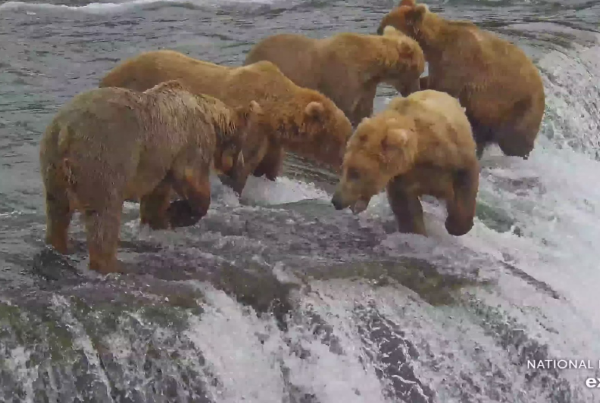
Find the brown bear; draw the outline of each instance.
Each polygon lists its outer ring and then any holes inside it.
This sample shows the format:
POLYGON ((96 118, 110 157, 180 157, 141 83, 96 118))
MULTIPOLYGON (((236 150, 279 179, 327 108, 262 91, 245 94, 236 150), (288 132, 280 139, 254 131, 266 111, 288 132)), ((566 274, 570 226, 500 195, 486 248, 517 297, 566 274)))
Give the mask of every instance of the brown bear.
POLYGON ((46 241, 62 254, 68 253, 68 230, 74 210, 82 212, 86 228, 90 269, 103 273, 117 271, 119 265, 115 255, 118 247, 122 205, 126 198, 140 198, 140 221, 154 229, 193 225, 206 214, 210 203, 210 189, 209 176, 212 163, 218 171, 227 173, 238 159, 245 134, 257 124, 260 107, 255 101, 234 110, 215 98, 189 93, 180 82, 168 81, 143 92, 139 92, 118 88, 95 89, 81 93, 60 109, 48 126, 41 141, 40 158, 41 173, 45 190, 47 223, 46 241), (171 189, 175 190, 183 200, 171 201, 171 189))
POLYGON ((414 0, 402 0, 399 6, 383 17, 377 32, 381 34, 386 26, 392 26, 417 40, 424 52, 429 65, 429 75, 421 80, 421 88, 442 91, 458 98, 466 109, 476 140, 480 159, 487 144, 497 143, 506 156, 517 156, 527 159, 532 150, 541 125, 545 107, 545 96, 543 84, 539 71, 533 63, 519 47, 488 32, 469 22, 447 20, 432 12, 423 4, 416 4, 414 0))
POLYGON ((265 38, 252 48, 245 59, 245 65, 267 60, 277 65, 281 71, 297 85, 319 91, 331 99, 348 117, 353 125, 360 123, 361 119, 372 114, 377 85, 383 82, 393 86, 404 96, 419 90, 419 78, 425 69, 425 58, 422 50, 416 41, 389 26, 381 36, 352 33, 340 33, 324 39, 316 39, 296 34, 279 34, 265 38))
POLYGON ((394 98, 384 111, 372 117, 364 119, 348 142, 342 167, 342 174, 331 202, 337 210, 351 206, 356 215, 366 208, 371 198, 386 187, 389 202, 397 221, 400 232, 427 235, 424 224, 422 207, 419 199, 420 195, 430 195, 445 201, 448 215, 445 224, 448 233, 455 236, 464 235, 472 229, 479 183, 479 164, 476 154, 476 145, 472 137, 472 130, 463 108, 457 99, 443 92, 424 90, 412 94, 405 98, 394 98))
POLYGON ((273 180, 279 175, 284 156, 284 148, 315 161, 324 163, 339 171, 346 141, 352 133, 352 126, 342 111, 328 98, 317 91, 297 86, 272 63, 265 61, 242 67, 227 67, 195 59, 178 52, 167 50, 161 50, 142 53, 119 64, 101 80, 100 87, 114 86, 143 91, 163 81, 175 79, 183 80, 195 93, 204 93, 215 97, 231 106, 245 105, 255 99, 263 109, 257 131, 249 132, 243 149, 244 169, 235 171, 234 179, 228 183, 240 195, 250 173, 273 180))

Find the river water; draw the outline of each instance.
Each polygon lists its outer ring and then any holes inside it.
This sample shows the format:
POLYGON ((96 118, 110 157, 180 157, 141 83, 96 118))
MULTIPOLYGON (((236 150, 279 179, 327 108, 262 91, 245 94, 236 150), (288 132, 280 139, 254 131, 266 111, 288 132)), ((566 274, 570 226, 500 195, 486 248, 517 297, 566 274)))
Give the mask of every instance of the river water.
MULTIPOLYGON (((468 235, 454 239, 444 231, 444 206, 429 198, 424 206, 430 238, 398 234, 384 195, 377 196, 362 215, 335 211, 329 202, 335 177, 298 159, 287 159, 284 176, 273 182, 252 177, 240 200, 216 181, 210 212, 197 226, 173 231, 151 231, 139 226, 137 204, 126 204, 119 257, 132 273, 102 277, 88 270, 84 229, 76 217, 71 230, 77 253, 63 257, 44 246, 45 217, 38 158, 40 135, 58 108, 80 91, 96 87, 100 78, 120 60, 151 49, 168 48, 219 64, 240 65, 253 42, 277 32, 297 32, 318 38, 342 31, 374 33, 382 16, 395 4, 391 1, 270 0, 262 1, 191 0, 170 1, 138 0, 117 3, 57 0, 51 3, 0 2, 0 402, 207 402, 222 403, 537 402, 600 402, 600 390, 586 387, 586 378, 600 377, 600 313, 598 301, 600 278, 600 189, 596 182, 600 171, 600 92, 599 1, 500 0, 496 1, 454 0, 428 3, 432 10, 454 19, 468 19, 520 44, 542 70, 547 96, 546 114, 537 147, 528 161, 504 157, 494 148, 484 156, 475 227, 468 235), (538 368, 540 360, 578 360, 578 369, 538 368)), ((378 112, 394 92, 381 86, 375 105, 378 112)))

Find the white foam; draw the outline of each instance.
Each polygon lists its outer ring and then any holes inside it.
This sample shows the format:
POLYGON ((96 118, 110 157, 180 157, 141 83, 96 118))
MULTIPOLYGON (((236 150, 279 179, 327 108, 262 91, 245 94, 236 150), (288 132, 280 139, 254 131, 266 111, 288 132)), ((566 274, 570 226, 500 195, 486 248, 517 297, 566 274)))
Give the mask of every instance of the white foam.
POLYGON ((328 200, 332 197, 327 192, 319 188, 313 183, 302 182, 285 177, 279 177, 274 181, 270 181, 264 178, 257 178, 252 176, 248 178, 246 186, 243 191, 242 196, 259 203, 268 204, 277 204, 288 203, 311 199, 328 200))
MULTIPOLYGON (((207 302, 201 318, 190 317, 190 328, 185 334, 203 354, 208 368, 218 379, 217 385, 209 385, 211 398, 224 403, 245 401, 254 403, 287 401, 282 365, 289 369, 291 383, 306 393, 314 394, 318 401, 326 403, 340 402, 359 403, 365 402, 382 403, 388 402, 382 395, 382 386, 373 369, 363 362, 364 353, 353 348, 360 342, 351 321, 339 316, 335 322, 336 335, 341 339, 345 354, 337 354, 315 337, 310 326, 291 329, 284 335, 294 343, 299 343, 303 349, 310 351, 310 357, 302 359, 291 353, 283 335, 270 320, 258 318, 251 308, 243 308, 223 292, 215 290, 211 285, 199 285, 207 302)), ((345 310, 335 310, 341 313, 345 310)))
POLYGON ((25 396, 23 402, 26 403, 33 403, 35 395, 33 384, 38 379, 37 368, 27 364, 31 361, 32 352, 21 346, 18 346, 6 351, 7 355, 6 360, 3 360, 7 368, 11 373, 15 374, 21 383, 25 396))
MULTIPOLYGON (((596 157, 600 144, 600 116, 598 112, 598 105, 600 94, 600 61, 598 56, 600 52, 600 46, 584 47, 574 42, 572 51, 568 52, 552 51, 541 59, 539 65, 548 73, 544 77, 544 85, 547 90, 546 104, 548 112, 545 121, 546 130, 552 133, 554 143, 566 148, 571 148, 596 157)), ((600 35, 596 35, 596 39, 600 42, 600 35)))
POLYGON ((261 321, 248 310, 243 308, 223 292, 215 290, 211 285, 200 286, 207 301, 201 320, 196 317, 190 317, 190 329, 184 333, 202 353, 209 371, 217 375, 218 385, 209 382, 209 391, 211 400, 225 403, 250 402, 269 402, 284 401, 284 385, 279 366, 277 350, 282 344, 275 333, 274 338, 270 338, 272 324, 261 321))
MULTIPOLYGON (((316 313, 332 328, 332 336, 338 340, 336 348, 330 343, 326 344, 312 333, 312 325, 306 324, 292 329, 289 333, 293 340, 311 354, 305 360, 292 355, 286 358, 286 364, 291 368, 291 379, 293 383, 313 392, 319 402, 366 402, 389 402, 383 395, 384 386, 377 376, 374 368, 361 346, 362 342, 358 333, 352 311, 356 302, 354 298, 361 294, 344 288, 346 281, 330 281, 325 284, 317 281, 312 283, 315 292, 308 295, 303 295, 300 304, 300 311, 316 313)), ((360 299, 364 301, 363 294, 360 299)))
POLYGON ((73 348, 76 350, 81 350, 85 355, 90 367, 91 372, 95 375, 95 377, 102 385, 105 391, 104 396, 111 402, 115 402, 111 395, 111 386, 106 373, 100 361, 98 353, 95 349, 92 340, 82 324, 74 316, 71 311, 71 306, 68 300, 63 295, 53 294, 52 299, 53 309, 59 314, 61 314, 62 319, 67 325, 73 336, 73 348))
POLYGON ((188 4, 206 6, 215 6, 226 2, 230 3, 271 4, 274 0, 132 0, 119 3, 91 3, 81 6, 70 6, 57 4, 41 3, 33 3, 17 1, 10 1, 6 2, 0 6, 0 12, 7 11, 24 11, 29 15, 36 15, 30 10, 67 10, 101 14, 120 11, 155 3, 176 4, 188 4))
MULTIPOLYGON (((482 272, 495 278, 499 289, 497 294, 480 293, 487 304, 501 307, 528 328, 527 335, 549 345, 549 353, 556 357, 594 359, 600 352, 596 336, 600 331, 600 317, 597 306, 600 271, 598 246, 600 241, 600 189, 597 185, 600 162, 596 160, 600 143, 600 117, 596 106, 600 100, 600 47, 574 45, 570 51, 550 52, 540 62, 545 74, 547 113, 536 147, 529 160, 505 157, 495 146, 487 151, 482 161, 483 168, 478 199, 513 223, 510 229, 501 231, 477 219, 473 229, 463 237, 451 237, 442 226, 446 215, 443 204, 424 202, 425 222, 430 237, 394 233, 384 237, 378 250, 383 254, 394 256, 408 244, 415 255, 431 260, 442 257, 466 267, 469 254, 483 259, 487 256, 511 263, 519 270, 542 284, 527 281, 496 264, 481 266, 482 272), (544 284, 562 299, 556 300, 540 287, 544 284), (528 307, 527 315, 520 312, 519 307, 528 307), (546 331, 549 327, 560 331, 546 331)), ((372 198, 367 210, 358 216, 362 227, 379 227, 392 216, 386 197, 384 192, 372 198)), ((584 373, 573 374, 574 385, 582 385, 584 373)), ((384 108, 386 100, 378 99, 376 109, 384 108)), ((347 293, 328 290, 332 294, 341 297, 347 293)), ((352 298, 363 299, 364 295, 350 293, 352 298)), ((419 317, 419 326, 428 327, 419 317)), ((469 330, 469 337, 473 337, 474 328, 469 330)), ((344 327, 344 320, 335 326, 344 327)), ((383 298, 379 290, 376 298, 383 298)), ((431 339, 440 339, 438 333, 431 339)))

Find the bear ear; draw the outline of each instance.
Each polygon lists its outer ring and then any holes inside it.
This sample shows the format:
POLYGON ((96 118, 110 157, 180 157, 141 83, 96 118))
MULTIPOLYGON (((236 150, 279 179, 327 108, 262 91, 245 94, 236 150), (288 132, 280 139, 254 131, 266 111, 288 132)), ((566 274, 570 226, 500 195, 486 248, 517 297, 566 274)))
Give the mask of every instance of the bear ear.
POLYGON ((415 7, 414 14, 414 18, 415 22, 420 22, 423 18, 425 14, 429 12, 429 7, 425 4, 420 4, 415 7))
POLYGON ((389 132, 387 137, 389 137, 391 141, 392 140, 395 145, 402 147, 406 145, 409 139, 410 134, 409 130, 405 129, 394 129, 389 132))
POLYGON ((186 86, 180 81, 178 80, 169 80, 160 83, 151 88, 144 92, 152 92, 173 91, 177 91, 186 90, 186 86))
MULTIPOLYGON (((415 60, 414 64, 418 65, 420 63, 419 59, 421 59, 417 53, 422 51, 418 45, 414 46, 414 41, 408 41, 398 35, 397 43, 396 47, 400 58, 400 60, 411 61, 415 60)), ((422 68, 424 71, 424 62, 422 68)), ((424 59, 424 56, 421 58, 424 59)))
POLYGON ((239 117, 243 124, 247 124, 249 121, 252 115, 258 115, 264 113, 259 103, 253 100, 246 107, 242 106, 236 108, 239 117))
POLYGON ((416 5, 416 1, 414 0, 401 0, 399 4, 398 3, 398 7, 404 6, 415 7, 416 5))
POLYGON ((405 146, 407 143, 410 135, 409 130, 405 129, 394 129, 389 131, 387 135, 382 139, 381 144, 381 150, 384 155, 388 155, 393 152, 405 146))
POLYGON ((308 104, 307 105, 305 109, 305 114, 309 117, 315 119, 320 119, 324 114, 325 110, 324 106, 321 102, 313 101, 308 104))
POLYGON ((259 115, 264 113, 263 109, 262 108, 258 102, 254 100, 252 100, 249 105, 249 109, 250 113, 253 113, 259 115))
POLYGON ((386 25, 383 29, 382 34, 383 36, 388 37, 396 37, 400 36, 400 31, 397 30, 394 26, 390 25, 386 25))

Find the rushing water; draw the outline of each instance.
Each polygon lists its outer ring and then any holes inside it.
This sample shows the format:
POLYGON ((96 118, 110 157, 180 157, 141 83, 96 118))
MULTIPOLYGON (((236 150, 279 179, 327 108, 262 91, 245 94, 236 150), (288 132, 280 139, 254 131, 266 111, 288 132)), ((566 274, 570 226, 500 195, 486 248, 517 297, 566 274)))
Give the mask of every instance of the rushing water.
MULTIPOLYGON (((600 312, 597 289, 600 285, 600 188, 596 185, 600 166, 600 92, 599 1, 491 0, 452 0, 429 4, 432 9, 454 19, 470 19, 520 44, 542 70, 547 96, 546 114, 538 145, 528 161, 503 157, 496 148, 484 156, 476 224, 468 235, 454 239, 443 230, 444 208, 430 198, 424 207, 430 238, 398 234, 385 197, 378 196, 361 216, 335 211, 329 201, 335 177, 296 159, 287 160, 284 176, 274 183, 252 177, 240 201, 217 181, 209 214, 197 226, 170 232, 139 228, 137 204, 126 204, 120 255, 132 274, 103 277, 87 270, 87 253, 82 225, 75 218, 71 233, 78 252, 66 258, 44 246, 45 218, 38 159, 39 137, 57 109, 78 92, 96 87, 100 78, 120 60, 148 49, 171 48, 205 60, 231 65, 240 64, 252 43, 276 32, 299 32, 319 38, 341 31, 374 33, 382 15, 396 3, 391 1, 273 0, 263 1, 191 0, 167 1, 141 0, 113 3, 57 2, 50 4, 2 2, 0 10, 0 402, 254 402, 258 403, 501 402, 600 402, 600 390, 585 387, 587 377, 600 377, 600 312), (590 369, 532 369, 528 360, 590 360, 590 369)), ((380 110, 393 92, 382 86, 375 110, 380 110)))

